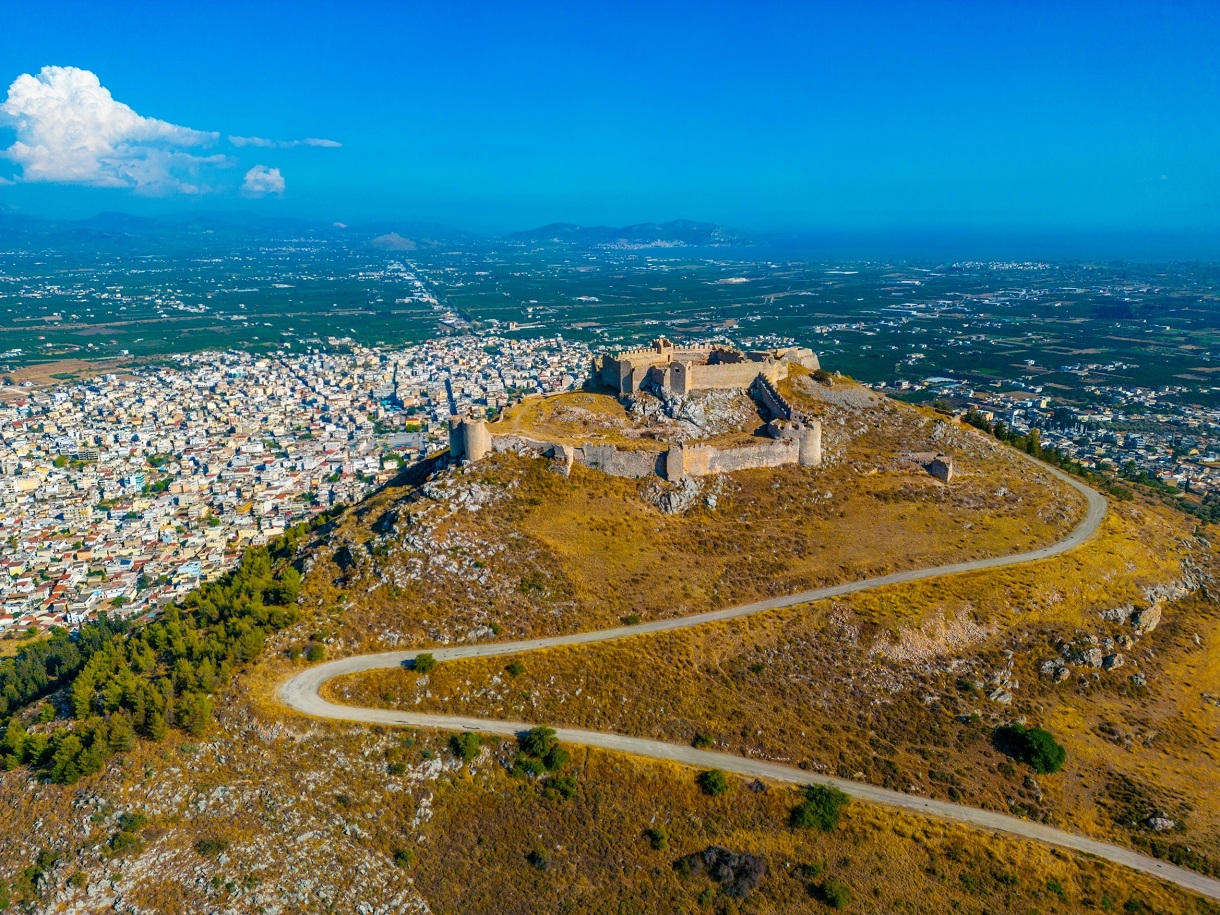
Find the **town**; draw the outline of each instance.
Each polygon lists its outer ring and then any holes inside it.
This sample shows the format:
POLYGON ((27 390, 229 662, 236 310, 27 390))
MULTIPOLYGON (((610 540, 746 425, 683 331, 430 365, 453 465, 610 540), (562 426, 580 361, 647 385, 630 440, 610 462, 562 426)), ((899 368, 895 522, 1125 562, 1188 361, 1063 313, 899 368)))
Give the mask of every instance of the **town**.
POLYGON ((445 440, 449 415, 488 415, 521 395, 569 390, 586 377, 591 357, 587 346, 558 337, 525 341, 452 336, 391 352, 333 338, 325 351, 257 355, 236 350, 173 356, 166 363, 48 387, 8 386, 0 403, 0 533, 6 544, 0 581, 0 632, 11 637, 78 625, 102 611, 127 618, 155 610, 231 567, 246 547, 261 545, 291 525, 333 507, 356 502, 445 440))

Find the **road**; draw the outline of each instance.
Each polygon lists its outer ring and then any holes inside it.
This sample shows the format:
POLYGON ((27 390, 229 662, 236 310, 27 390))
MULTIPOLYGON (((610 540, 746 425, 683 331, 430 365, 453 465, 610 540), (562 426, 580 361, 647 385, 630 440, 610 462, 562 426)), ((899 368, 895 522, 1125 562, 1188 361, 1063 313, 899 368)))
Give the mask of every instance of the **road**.
MULTIPOLYGON (((370 654, 334 660, 300 672, 283 682, 276 693, 279 700, 294 710, 315 717, 370 724, 474 731, 512 737, 536 725, 530 723, 455 716, 433 715, 333 704, 322 698, 318 690, 331 679, 367 671, 401 667, 426 650, 439 661, 518 654, 548 648, 581 645, 697 626, 901 583, 1034 562, 1067 552, 1082 544, 1095 533, 1106 513, 1106 501, 1100 494, 1073 477, 1032 459, 1040 471, 1048 472, 1079 491, 1087 500, 1086 515, 1065 538, 1050 546, 1026 552, 900 572, 693 615, 595 631, 527 640, 370 654)), ((891 790, 868 784, 812 773, 785 765, 613 733, 559 728, 556 735, 563 742, 799 785, 816 784, 832 785, 855 798, 1083 852, 1154 876, 1220 901, 1220 881, 1126 849, 1008 815, 891 790)))

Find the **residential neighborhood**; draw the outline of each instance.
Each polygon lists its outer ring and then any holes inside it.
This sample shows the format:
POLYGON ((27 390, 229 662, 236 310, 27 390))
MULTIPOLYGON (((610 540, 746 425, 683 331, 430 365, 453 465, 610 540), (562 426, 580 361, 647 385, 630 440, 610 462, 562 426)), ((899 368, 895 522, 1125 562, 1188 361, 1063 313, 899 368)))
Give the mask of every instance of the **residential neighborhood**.
POLYGON ((450 414, 485 415, 524 395, 569 390, 585 378, 590 356, 587 346, 557 337, 523 341, 494 338, 450 337, 391 351, 331 338, 326 349, 297 354, 285 348, 269 356, 231 350, 174 356, 159 364, 48 387, 10 386, 0 389, 0 534, 5 546, 0 577, 0 635, 77 625, 102 611, 134 617, 158 608, 232 566, 247 546, 263 544, 291 525, 337 505, 353 503, 394 477, 399 468, 442 446, 450 414))

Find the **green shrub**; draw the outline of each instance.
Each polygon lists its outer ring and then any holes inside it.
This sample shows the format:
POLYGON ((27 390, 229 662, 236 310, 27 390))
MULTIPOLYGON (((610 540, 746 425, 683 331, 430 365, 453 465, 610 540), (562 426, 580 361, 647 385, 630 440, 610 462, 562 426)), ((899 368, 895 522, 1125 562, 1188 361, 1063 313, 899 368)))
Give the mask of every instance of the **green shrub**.
POLYGON ((561 745, 556 744, 549 750, 543 758, 543 762, 547 770, 551 772, 557 771, 567 764, 570 758, 569 754, 561 745))
POLYGON ((510 768, 510 774, 517 777, 539 777, 545 773, 545 766, 541 760, 523 753, 517 753, 510 768))
POLYGON ((545 727, 536 727, 520 736, 519 743, 521 750, 528 755, 541 759, 545 758, 558 743, 556 733, 553 729, 545 727))
POLYGON ((465 732, 451 736, 449 746, 452 754, 467 763, 472 761, 479 755, 482 745, 482 738, 476 732, 465 732))
POLYGON ((514 678, 524 673, 525 667, 523 663, 515 660, 508 664, 505 669, 509 676, 514 678))
POLYGON ((1056 741, 1050 732, 1042 728, 1028 728, 1016 723, 996 728, 993 737, 993 743, 1001 752, 1029 765, 1039 774, 1049 774, 1059 772, 1066 759, 1066 749, 1056 741))
POLYGON ((694 738, 692 742, 692 746, 699 749, 706 749, 714 746, 715 742, 713 738, 705 734, 699 733, 694 738))
POLYGON ((413 867, 416 861, 416 855, 414 849, 406 848, 399 848, 394 851, 393 856, 394 863, 399 867, 404 868, 408 868, 413 867))
POLYGON ((576 779, 572 776, 561 776, 557 775, 547 778, 543 783, 543 789, 546 796, 553 799, 557 798, 568 799, 572 798, 576 792, 576 779))
POLYGON ((209 837, 197 840, 194 846, 197 853, 206 857, 215 857, 222 853, 228 848, 229 844, 227 840, 217 837, 209 837))
POLYGON ((425 652, 416 656, 413 663, 413 669, 420 674, 427 674, 434 670, 438 662, 432 653, 425 652))
POLYGON ((816 829, 827 832, 833 830, 838 824, 842 809, 849 803, 850 799, 845 793, 831 786, 813 785, 803 789, 804 800, 793 810, 791 820, 793 827, 800 829, 816 829))
POLYGON ((813 895, 820 901, 834 909, 844 909, 850 902, 851 894, 847 885, 834 879, 829 879, 818 885, 814 890, 813 895))
POLYGON ((729 790, 730 786, 726 773, 718 769, 702 771, 697 777, 697 783, 703 792, 711 796, 717 796, 723 794, 729 790))
POLYGON ((325 645, 319 642, 310 642, 305 651, 305 658, 311 663, 316 663, 322 661, 326 655, 325 645))
POLYGON ((665 829, 661 827, 654 827, 645 830, 645 835, 654 850, 658 850, 662 851, 668 849, 668 835, 665 829))
POLYGON ((118 823, 120 830, 127 832, 138 832, 147 822, 147 817, 141 813, 133 812, 125 812, 119 818, 118 823))
POLYGON ((117 856, 138 850, 143 846, 136 832, 124 830, 112 836, 108 843, 110 855, 117 856))

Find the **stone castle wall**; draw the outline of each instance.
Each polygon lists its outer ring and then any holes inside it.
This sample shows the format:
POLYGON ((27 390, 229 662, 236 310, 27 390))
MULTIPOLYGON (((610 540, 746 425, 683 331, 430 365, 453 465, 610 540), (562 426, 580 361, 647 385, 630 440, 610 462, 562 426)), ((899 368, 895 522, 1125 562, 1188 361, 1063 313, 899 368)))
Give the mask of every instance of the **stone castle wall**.
POLYGON ((795 412, 791 406, 774 386, 775 381, 759 373, 751 382, 750 391, 769 412, 773 419, 791 420, 795 418, 795 412))
POLYGON ((477 461, 490 451, 531 451, 554 460, 565 472, 575 463, 618 477, 639 478, 655 476, 672 482, 682 478, 792 465, 816 466, 821 463, 820 424, 789 423, 767 431, 774 437, 752 444, 729 448, 706 445, 674 445, 665 451, 623 449, 607 444, 566 445, 514 434, 492 434, 482 420, 455 419, 450 426, 450 453, 456 458, 477 461))
POLYGON ((744 361, 739 363, 703 364, 691 364, 687 370, 689 377, 687 390, 678 393, 687 393, 692 390, 719 389, 749 389, 758 377, 762 377, 773 383, 787 377, 787 364, 780 362, 762 362, 744 361))

